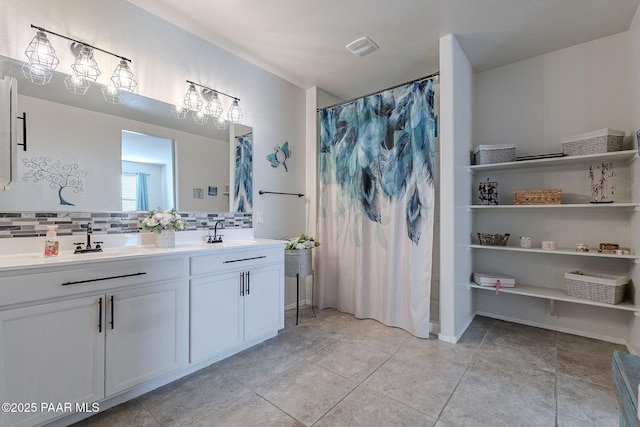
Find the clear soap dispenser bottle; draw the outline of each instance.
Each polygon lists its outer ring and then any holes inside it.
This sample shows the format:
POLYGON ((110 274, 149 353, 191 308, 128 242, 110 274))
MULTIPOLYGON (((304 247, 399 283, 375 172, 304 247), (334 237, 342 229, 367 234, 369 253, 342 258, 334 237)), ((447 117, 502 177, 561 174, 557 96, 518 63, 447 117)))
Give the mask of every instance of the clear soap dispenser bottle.
POLYGON ((52 226, 48 226, 48 230, 46 234, 45 244, 44 251, 44 255, 48 257, 51 256, 57 256, 59 252, 59 242, 57 238, 57 234, 56 230, 58 226, 54 225, 50 225, 52 226))

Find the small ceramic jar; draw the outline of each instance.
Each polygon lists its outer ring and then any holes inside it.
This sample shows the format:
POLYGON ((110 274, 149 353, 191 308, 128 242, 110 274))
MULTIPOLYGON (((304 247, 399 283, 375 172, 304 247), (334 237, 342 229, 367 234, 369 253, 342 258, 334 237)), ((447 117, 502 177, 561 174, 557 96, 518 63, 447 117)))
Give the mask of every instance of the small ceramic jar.
POLYGON ((527 249, 532 247, 532 237, 530 236, 521 236, 520 239, 520 247, 523 248, 527 248, 527 249))
POLYGON ((584 243, 576 243, 576 251, 587 252, 589 251, 589 245, 584 243))
POLYGON ((542 249, 545 250, 554 250, 558 247, 556 247, 556 242, 554 241, 542 241, 542 249))

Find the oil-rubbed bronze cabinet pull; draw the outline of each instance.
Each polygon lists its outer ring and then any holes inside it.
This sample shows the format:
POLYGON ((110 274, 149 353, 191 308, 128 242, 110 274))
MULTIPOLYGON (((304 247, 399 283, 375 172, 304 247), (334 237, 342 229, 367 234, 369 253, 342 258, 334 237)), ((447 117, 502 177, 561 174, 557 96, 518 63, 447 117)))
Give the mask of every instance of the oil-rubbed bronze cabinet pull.
POLYGON ((102 303, 103 299, 101 296, 99 299, 99 311, 98 328, 98 332, 101 333, 102 333, 102 303))
POLYGON ((110 307, 111 313, 110 325, 112 330, 114 329, 114 298, 113 294, 110 298, 111 308, 110 307))
POLYGON ((247 261, 258 259, 266 258, 266 256, 264 254, 263 256, 259 256, 247 258, 231 260, 223 261, 223 263, 231 263, 247 261))
POLYGON ((148 274, 145 272, 140 272, 136 273, 122 275, 105 277, 101 278, 84 280, 80 281, 76 281, 63 283, 60 285, 64 286, 78 284, 95 282, 100 281, 116 279, 145 275, 148 274))
POLYGON ((245 295, 245 288, 244 286, 245 274, 243 271, 240 275, 240 295, 243 296, 245 295))
POLYGON ((247 293, 249 296, 250 292, 250 271, 248 271, 246 272, 247 288, 247 293))

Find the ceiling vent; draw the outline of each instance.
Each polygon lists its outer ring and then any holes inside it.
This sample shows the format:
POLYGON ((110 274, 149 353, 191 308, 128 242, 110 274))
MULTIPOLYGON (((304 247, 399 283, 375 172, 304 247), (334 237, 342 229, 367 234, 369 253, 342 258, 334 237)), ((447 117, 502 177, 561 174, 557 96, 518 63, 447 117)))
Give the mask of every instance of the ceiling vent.
POLYGON ((364 56, 379 49, 379 47, 374 41, 367 37, 363 37, 348 44, 348 45, 345 47, 355 55, 359 57, 364 56))

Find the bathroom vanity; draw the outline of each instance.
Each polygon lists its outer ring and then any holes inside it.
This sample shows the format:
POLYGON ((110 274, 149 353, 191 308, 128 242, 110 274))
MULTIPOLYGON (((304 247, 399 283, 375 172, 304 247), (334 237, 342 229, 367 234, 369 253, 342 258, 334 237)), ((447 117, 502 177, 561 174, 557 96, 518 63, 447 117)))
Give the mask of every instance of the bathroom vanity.
POLYGON ((149 391, 274 336, 284 327, 284 247, 281 241, 249 239, 215 244, 194 243, 180 244, 170 250, 144 246, 105 249, 103 253, 73 254, 69 251, 51 259, 38 254, 0 255, 0 401, 12 404, 11 410, 0 412, 0 426, 30 426, 54 421, 58 424, 66 424, 149 391))

